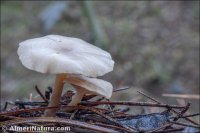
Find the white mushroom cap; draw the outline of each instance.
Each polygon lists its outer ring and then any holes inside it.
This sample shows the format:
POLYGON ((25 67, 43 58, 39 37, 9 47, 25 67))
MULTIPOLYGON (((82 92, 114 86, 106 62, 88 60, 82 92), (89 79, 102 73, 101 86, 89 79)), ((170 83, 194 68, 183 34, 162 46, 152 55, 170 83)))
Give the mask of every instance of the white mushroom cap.
POLYGON ((109 53, 97 47, 82 40, 77 38, 67 37, 56 35, 49 35, 42 37, 28 40, 21 42, 17 52, 21 61, 23 65, 29 69, 34 70, 38 72, 56 74, 61 73, 80 74, 91 77, 101 76, 113 70, 114 62, 111 57, 109 53))
POLYGON ((65 81, 71 84, 79 86, 85 89, 88 93, 93 94, 101 95, 107 98, 108 99, 110 98, 112 94, 113 88, 112 84, 106 81, 99 79, 95 78, 91 78, 81 75, 80 75, 71 74, 66 76, 66 80, 65 81))

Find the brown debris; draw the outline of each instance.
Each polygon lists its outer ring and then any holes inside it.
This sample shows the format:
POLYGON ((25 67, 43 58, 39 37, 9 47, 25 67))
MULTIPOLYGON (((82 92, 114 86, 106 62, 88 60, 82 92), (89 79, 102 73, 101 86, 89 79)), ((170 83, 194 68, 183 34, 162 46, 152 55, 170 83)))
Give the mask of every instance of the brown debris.
MULTIPOLYGON (((141 94, 152 100, 154 102, 140 102, 118 101, 110 101, 103 98, 98 99, 94 101, 91 99, 96 97, 96 95, 85 95, 81 103, 77 106, 70 106, 66 105, 71 101, 71 98, 74 94, 74 92, 70 91, 64 94, 61 100, 59 107, 47 107, 48 97, 44 96, 36 85, 35 89, 44 101, 38 102, 27 102, 21 101, 11 102, 7 102, 4 111, 0 111, 0 127, 8 127, 12 125, 24 126, 31 125, 42 126, 40 125, 53 127, 60 126, 70 126, 70 130, 73 132, 103 132, 107 133, 120 132, 128 133, 129 132, 141 132, 150 133, 154 132, 157 133, 181 131, 185 130, 188 127, 192 127, 199 131, 199 124, 188 118, 190 117, 194 117, 199 115, 199 113, 188 115, 184 115, 190 107, 189 102, 186 106, 164 104, 153 98, 147 95, 142 92, 138 92, 141 94), (129 107, 136 107, 134 106, 145 107, 149 107, 166 108, 165 112, 148 114, 133 115, 129 113, 129 107), (56 117, 41 117, 46 109, 56 108, 59 109, 64 107, 73 108, 75 111, 71 113, 63 112, 57 112, 56 117), (7 105, 9 103, 13 106, 11 109, 7 109, 7 105), (178 122, 181 119, 185 119, 187 123, 178 122), (117 106, 125 106, 125 109, 117 108, 117 106), (107 105, 103 109, 100 105, 107 105)), ((129 88, 115 89, 113 92, 120 92, 129 88)))

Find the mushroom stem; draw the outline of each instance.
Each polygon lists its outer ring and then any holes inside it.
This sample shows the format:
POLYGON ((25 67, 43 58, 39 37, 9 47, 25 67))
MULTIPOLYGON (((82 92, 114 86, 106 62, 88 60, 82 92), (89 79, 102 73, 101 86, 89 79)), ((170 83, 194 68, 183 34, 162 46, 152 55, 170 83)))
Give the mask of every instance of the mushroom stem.
MULTIPOLYGON (((64 84, 64 80, 67 75, 68 74, 57 74, 56 76, 54 89, 53 90, 49 105, 47 106, 50 107, 54 107, 59 106, 61 94, 62 94, 64 84)), ((56 112, 58 109, 49 109, 45 110, 44 116, 47 117, 51 117, 55 116, 56 112)))
MULTIPOLYGON (((80 102, 82 99, 85 93, 85 89, 81 87, 74 85, 73 85, 76 89, 77 92, 76 93, 72 98, 71 102, 67 105, 70 106, 76 106, 79 102, 80 104, 80 102)), ((67 108, 62 109, 62 111, 69 112, 73 111, 75 109, 71 108, 65 107, 67 108)))

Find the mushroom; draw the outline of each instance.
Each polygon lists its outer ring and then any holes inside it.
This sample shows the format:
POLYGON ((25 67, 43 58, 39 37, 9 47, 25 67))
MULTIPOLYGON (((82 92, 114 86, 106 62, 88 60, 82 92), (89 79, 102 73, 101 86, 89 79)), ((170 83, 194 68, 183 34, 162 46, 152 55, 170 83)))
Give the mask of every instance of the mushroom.
MULTIPOLYGON (((41 73, 56 74, 56 77, 53 91, 50 102, 48 106, 51 107, 55 107, 59 105, 60 99, 64 84, 64 80, 67 79, 66 76, 72 74, 76 74, 83 75, 89 77, 94 77, 101 76, 113 70, 114 62, 112 59, 111 55, 107 52, 101 49, 78 38, 66 37, 58 35, 48 35, 43 37, 32 39, 27 40, 20 43, 19 47, 17 52, 22 63, 28 69, 36 71, 41 73)), ((46 109, 44 116, 55 116, 56 109, 46 109)))
MULTIPOLYGON (((72 100, 68 105, 70 106, 74 106, 78 104, 81 100, 85 93, 86 94, 95 94, 103 96, 107 98, 108 100, 111 97, 113 88, 111 83, 108 82, 100 79, 95 78, 91 78, 81 75, 69 74, 71 75, 67 75, 65 81, 75 86, 77 92, 76 93, 72 100)), ((64 111, 70 111, 74 109, 65 108, 64 111)))

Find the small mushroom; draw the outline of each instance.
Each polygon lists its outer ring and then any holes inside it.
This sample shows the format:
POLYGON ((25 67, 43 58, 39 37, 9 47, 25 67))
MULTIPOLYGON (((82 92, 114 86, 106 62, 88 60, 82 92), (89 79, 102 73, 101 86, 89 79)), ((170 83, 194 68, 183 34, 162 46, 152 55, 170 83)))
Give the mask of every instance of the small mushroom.
MULTIPOLYGON (((19 47, 17 52, 22 63, 26 68, 36 71, 41 73, 56 74, 55 84, 54 87, 50 102, 48 106, 50 107, 54 107, 59 105, 60 99, 64 84, 64 80, 65 80, 67 75, 74 74, 78 74, 90 77, 94 77, 101 76, 113 70, 114 62, 112 59, 111 55, 107 52, 97 47, 82 40, 77 38, 67 37, 56 35, 50 35, 42 37, 33 39, 26 40, 20 43, 19 47)), ((44 116, 55 116, 56 109, 47 109, 44 116)))
MULTIPOLYGON (((71 75, 67 75, 65 81, 75 86, 76 90, 76 93, 72 100, 68 105, 70 106, 74 106, 78 104, 81 100, 85 93, 86 94, 95 94, 103 96, 107 98, 108 100, 111 97, 113 88, 111 83, 108 82, 100 79, 95 78, 91 78, 81 75, 69 74, 71 75)), ((65 108, 64 111, 70 111, 74 109, 65 108)))

